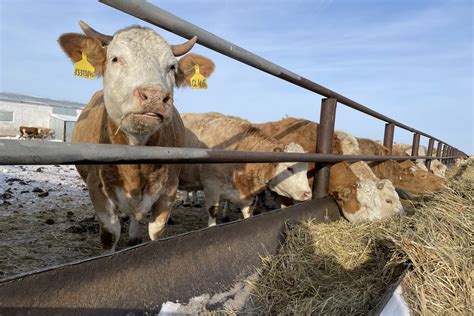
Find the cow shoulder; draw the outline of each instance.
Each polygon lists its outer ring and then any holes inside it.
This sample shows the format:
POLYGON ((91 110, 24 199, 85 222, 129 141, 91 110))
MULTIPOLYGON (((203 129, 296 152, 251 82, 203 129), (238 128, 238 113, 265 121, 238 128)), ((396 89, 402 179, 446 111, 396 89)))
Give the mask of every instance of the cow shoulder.
MULTIPOLYGON (((104 143, 104 138, 104 134, 108 125, 107 118, 107 113, 105 107, 102 91, 99 91, 94 94, 89 102, 81 113, 74 127, 71 139, 73 143, 104 143)), ((105 142, 106 144, 111 142, 105 142)))

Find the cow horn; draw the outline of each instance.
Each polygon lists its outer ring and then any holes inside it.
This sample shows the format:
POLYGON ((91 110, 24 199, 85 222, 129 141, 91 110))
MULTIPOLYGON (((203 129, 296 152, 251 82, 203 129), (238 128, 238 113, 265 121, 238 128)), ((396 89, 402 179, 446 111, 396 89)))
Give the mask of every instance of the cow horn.
POLYGON ((197 41, 197 36, 195 36, 183 44, 175 45, 171 45, 171 49, 174 56, 177 57, 181 56, 185 54, 191 50, 194 45, 197 41))
POLYGON ((85 34, 90 37, 98 39, 104 46, 108 45, 112 40, 113 36, 108 35, 100 33, 95 30, 84 22, 83 21, 79 21, 79 23, 80 27, 85 34))

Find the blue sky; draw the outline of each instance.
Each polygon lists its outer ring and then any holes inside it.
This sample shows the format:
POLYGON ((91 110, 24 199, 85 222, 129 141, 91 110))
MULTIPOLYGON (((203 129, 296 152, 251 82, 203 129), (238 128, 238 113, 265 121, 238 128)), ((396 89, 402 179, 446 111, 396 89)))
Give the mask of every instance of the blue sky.
MULTIPOLYGON (((474 153, 473 100, 473 21, 474 1, 401 0, 395 1, 360 0, 254 1, 249 0, 229 1, 222 0, 192 1, 155 0, 151 2, 205 29, 286 68, 404 123, 443 139, 469 153, 474 153)), ((112 34, 120 28, 134 24, 147 25, 147 23, 92 0, 71 1, 51 0, 34 1, 0 0, 0 91, 76 101, 86 103, 94 91, 101 88, 101 80, 92 81, 74 78, 72 65, 55 41, 63 32, 79 32, 78 21, 82 19, 101 32, 112 34)), ((257 122, 276 120, 288 115, 318 121, 321 97, 197 45, 192 51, 212 58, 216 64, 216 71, 209 81, 209 90, 177 90, 175 103, 181 112, 198 112, 215 111, 238 116, 257 122)), ((339 104, 335 128, 346 130, 354 135, 382 139, 384 123, 339 104)), ((399 142, 411 142, 411 133, 396 128, 395 140, 399 142)), ((158 29, 170 43, 183 42, 182 38, 158 29)), ((426 145, 428 140, 422 137, 422 144, 426 145)))

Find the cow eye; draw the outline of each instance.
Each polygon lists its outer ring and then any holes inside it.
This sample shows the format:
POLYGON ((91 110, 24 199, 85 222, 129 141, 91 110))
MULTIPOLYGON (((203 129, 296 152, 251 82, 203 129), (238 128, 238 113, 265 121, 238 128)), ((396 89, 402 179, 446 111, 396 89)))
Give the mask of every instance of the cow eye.
POLYGON ((291 167, 287 167, 287 171, 290 171, 288 172, 293 173, 294 171, 295 170, 291 167))
POLYGON ((391 199, 386 199, 386 201, 388 204, 392 204, 393 203, 391 199))
POLYGON ((173 71, 172 72, 176 71, 176 65, 174 64, 169 67, 169 71, 173 71))
POLYGON ((113 64, 114 63, 118 62, 118 58, 117 57, 113 57, 112 60, 113 64))

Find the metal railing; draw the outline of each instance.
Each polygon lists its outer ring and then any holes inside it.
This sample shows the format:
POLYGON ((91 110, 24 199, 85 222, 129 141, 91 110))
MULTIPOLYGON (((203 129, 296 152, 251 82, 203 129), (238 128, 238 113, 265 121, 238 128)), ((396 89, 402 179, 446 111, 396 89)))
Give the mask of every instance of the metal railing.
MULTIPOLYGON (((288 70, 213 34, 162 9, 145 1, 139 0, 100 0, 98 1, 188 39, 197 36, 199 44, 255 68, 325 97, 322 102, 317 141, 316 154, 330 154, 332 150, 332 141, 334 134, 334 128, 337 102, 343 104, 364 113, 386 122, 384 138, 384 144, 391 152, 395 126, 402 128, 413 133, 412 154, 412 160, 418 155, 418 149, 421 135, 427 137, 431 146, 431 151, 426 154, 431 157, 434 141, 438 141, 438 158, 443 158, 443 163, 452 164, 454 157, 467 156, 465 153, 433 136, 406 125, 373 110, 342 95, 288 70), (441 145, 444 149, 440 152, 441 145)), ((327 161, 317 165, 315 177, 317 181, 313 189, 313 198, 326 197, 329 179, 329 165, 327 161)), ((368 157, 360 156, 360 160, 375 160, 375 156, 368 157)), ((427 162, 428 167, 431 159, 423 157, 427 162)), ((385 159, 398 159, 395 157, 390 157, 386 156, 385 159)))
POLYGON ((197 36, 199 44, 260 70, 318 94, 326 97, 322 101, 316 148, 316 153, 282 153, 229 151, 216 149, 176 148, 118 145, 98 144, 41 143, 6 140, 0 140, 0 165, 17 164, 98 164, 165 163, 173 164, 188 163, 234 163, 293 162, 318 162, 315 172, 316 181, 313 190, 313 199, 328 196, 329 173, 331 164, 343 161, 372 161, 424 159, 429 167, 430 160, 440 158, 446 164, 452 164, 455 158, 467 156, 465 153, 430 135, 401 123, 337 93, 258 56, 145 1, 139 0, 98 0, 103 3, 188 39, 197 36), (386 122, 383 145, 392 150, 395 126, 414 133, 412 156, 331 155, 337 104, 338 102, 386 122), (421 135, 429 138, 427 156, 418 156, 418 147, 421 135), (436 155, 432 157, 435 140, 438 144, 436 155))

